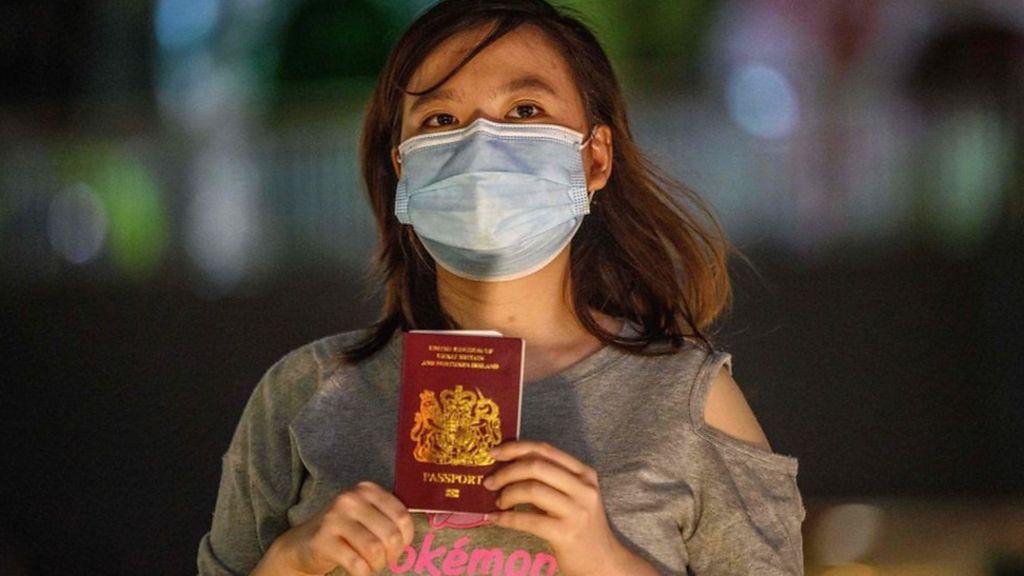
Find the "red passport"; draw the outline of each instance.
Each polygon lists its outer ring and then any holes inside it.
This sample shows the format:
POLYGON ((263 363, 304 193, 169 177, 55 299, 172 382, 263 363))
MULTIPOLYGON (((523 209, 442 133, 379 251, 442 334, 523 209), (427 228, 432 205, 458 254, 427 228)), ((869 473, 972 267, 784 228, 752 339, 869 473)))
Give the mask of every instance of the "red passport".
POLYGON ((412 331, 404 335, 395 473, 395 494, 411 511, 483 513, 494 511, 496 494, 483 487, 481 482, 497 464, 487 452, 491 447, 518 438, 519 430, 525 343, 522 339, 502 337, 496 333, 448 331, 412 331))

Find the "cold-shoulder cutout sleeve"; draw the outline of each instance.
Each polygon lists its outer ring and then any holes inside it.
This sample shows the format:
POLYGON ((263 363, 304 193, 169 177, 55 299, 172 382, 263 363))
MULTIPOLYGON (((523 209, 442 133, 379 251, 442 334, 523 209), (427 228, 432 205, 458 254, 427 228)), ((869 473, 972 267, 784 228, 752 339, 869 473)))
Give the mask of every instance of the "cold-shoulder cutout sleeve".
POLYGON ((704 455, 696 501, 697 518, 690 533, 684 535, 692 573, 698 576, 724 576, 754 574, 769 576, 803 574, 803 562, 801 528, 805 512, 796 481, 798 463, 795 458, 773 452, 731 436, 706 424, 704 417, 708 394, 719 370, 725 369, 732 373, 732 358, 727 352, 710 351, 699 370, 691 392, 689 412, 696 434, 697 450, 704 455))

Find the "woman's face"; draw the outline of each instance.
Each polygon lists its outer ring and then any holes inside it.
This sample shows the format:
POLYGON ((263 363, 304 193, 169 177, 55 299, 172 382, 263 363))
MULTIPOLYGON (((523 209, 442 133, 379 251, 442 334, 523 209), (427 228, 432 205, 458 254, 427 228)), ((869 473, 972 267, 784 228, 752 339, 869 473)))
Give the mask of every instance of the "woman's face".
MULTIPOLYGON (((521 26, 497 40, 468 62, 458 73, 432 92, 418 96, 405 95, 403 102, 401 140, 421 134, 463 128, 480 118, 498 122, 559 124, 585 134, 588 129, 582 101, 568 65, 555 45, 538 29, 528 26, 521 26)), ((410 92, 417 92, 434 85, 458 65, 489 31, 482 28, 460 33, 443 42, 424 61, 412 77, 408 87, 410 92)))
MULTIPOLYGON (((456 74, 434 90, 421 96, 404 95, 402 107, 401 141, 417 135, 462 128, 481 118, 496 122, 556 124, 575 130, 587 137, 592 136, 582 155, 588 190, 592 192, 604 188, 610 176, 612 165, 612 135, 609 126, 597 126, 590 135, 582 99, 569 67, 556 45, 540 29, 524 25, 504 35, 475 56, 456 74)), ((435 85, 460 63, 487 34, 488 28, 479 28, 455 35, 443 42, 424 60, 409 82, 408 91, 418 92, 435 85)), ((392 151, 392 163, 397 176, 402 172, 395 147, 392 151)))

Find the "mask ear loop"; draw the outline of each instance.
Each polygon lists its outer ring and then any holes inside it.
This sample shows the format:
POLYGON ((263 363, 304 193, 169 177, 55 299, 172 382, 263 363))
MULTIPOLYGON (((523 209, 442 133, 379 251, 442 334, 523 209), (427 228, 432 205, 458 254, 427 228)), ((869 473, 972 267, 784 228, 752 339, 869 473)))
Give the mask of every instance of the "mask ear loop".
POLYGON ((579 144, 579 150, 581 151, 590 145, 596 133, 596 129, 600 126, 595 124, 590 131, 588 137, 579 144))
MULTIPOLYGON (((579 144, 579 149, 581 152, 592 143, 599 125, 595 123, 592 127, 587 138, 579 144)), ((598 190, 590 191, 588 190, 588 204, 592 205, 597 203, 595 197, 598 190)))

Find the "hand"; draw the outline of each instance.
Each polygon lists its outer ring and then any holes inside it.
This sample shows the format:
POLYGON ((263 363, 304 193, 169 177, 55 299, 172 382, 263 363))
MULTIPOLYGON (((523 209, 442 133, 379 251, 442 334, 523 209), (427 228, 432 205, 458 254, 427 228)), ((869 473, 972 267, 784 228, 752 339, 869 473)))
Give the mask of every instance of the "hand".
POLYGON ((413 540, 414 530, 412 518, 405 506, 392 494, 372 482, 361 482, 351 489, 340 493, 318 513, 305 523, 292 528, 279 537, 252 574, 325 574, 340 566, 355 576, 367 576, 396 561, 404 549, 413 540))
POLYGON ((497 503, 500 511, 489 515, 496 525, 528 532, 547 541, 555 553, 561 571, 567 575, 632 574, 658 574, 648 563, 633 554, 620 543, 610 529, 605 513, 596 471, 569 455, 546 443, 516 441, 504 444, 492 450, 492 455, 497 461, 510 462, 483 480, 483 485, 490 490, 499 492, 497 503), (521 504, 531 504, 537 511, 513 511, 509 509, 521 504))

